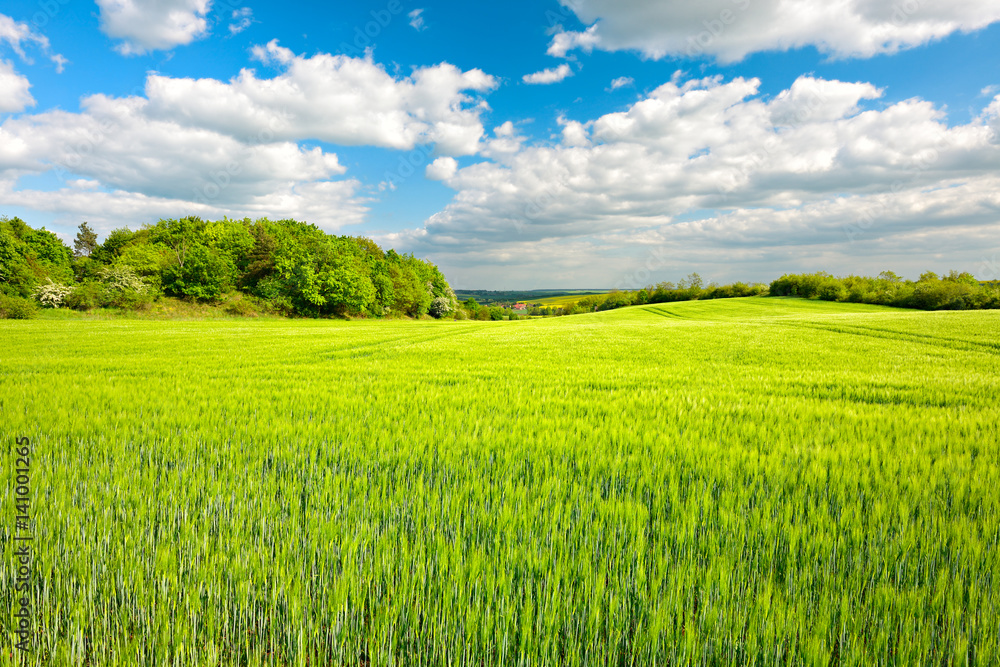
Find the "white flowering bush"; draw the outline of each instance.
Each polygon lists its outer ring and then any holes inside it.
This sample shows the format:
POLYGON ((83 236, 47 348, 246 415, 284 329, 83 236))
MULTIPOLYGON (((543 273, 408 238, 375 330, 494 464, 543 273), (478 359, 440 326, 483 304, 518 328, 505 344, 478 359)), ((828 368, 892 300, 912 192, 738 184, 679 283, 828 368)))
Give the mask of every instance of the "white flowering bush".
POLYGON ((143 294, 147 292, 147 287, 130 266, 123 265, 104 268, 100 274, 101 280, 108 289, 117 292, 143 294))
POLYGON ((452 305, 449 299, 445 297, 438 297, 433 299, 428 312, 435 318, 441 318, 452 312, 452 305))
POLYGON ((49 278, 47 283, 39 286, 35 288, 34 293, 35 298, 45 307, 59 308, 63 303, 66 297, 73 291, 73 287, 54 282, 49 278))
POLYGON ((149 308, 156 295, 154 290, 138 276, 131 266, 123 265, 104 268, 100 274, 100 280, 104 287, 104 305, 112 307, 132 310, 149 308))

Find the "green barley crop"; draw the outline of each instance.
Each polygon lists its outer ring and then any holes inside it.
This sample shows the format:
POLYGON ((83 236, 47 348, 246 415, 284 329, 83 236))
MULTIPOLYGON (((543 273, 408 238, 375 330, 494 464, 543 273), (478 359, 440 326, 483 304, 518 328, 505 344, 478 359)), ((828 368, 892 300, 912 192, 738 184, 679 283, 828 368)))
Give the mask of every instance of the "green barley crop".
MULTIPOLYGON (((575 317, 516 322, 148 321, 0 321, 0 440, 30 437, 34 561, 31 575, 32 665, 986 665, 1000 656, 1000 407, 1000 312, 927 313, 787 299, 737 299, 647 306, 575 317)), ((0 642, 3 664, 14 664, 13 458, 5 446, 0 488, 0 642)))

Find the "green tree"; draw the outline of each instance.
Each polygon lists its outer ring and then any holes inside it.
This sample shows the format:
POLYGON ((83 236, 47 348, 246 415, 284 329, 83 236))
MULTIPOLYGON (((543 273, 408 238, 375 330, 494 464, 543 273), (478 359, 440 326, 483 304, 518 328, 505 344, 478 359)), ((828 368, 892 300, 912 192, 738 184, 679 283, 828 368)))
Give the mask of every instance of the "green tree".
POLYGON ((137 233, 126 227, 114 230, 107 235, 103 243, 92 252, 91 258, 106 264, 112 263, 115 259, 119 257, 124 248, 135 241, 137 238, 137 233))
POLYGON ((194 248, 202 243, 206 225, 199 217, 186 217, 176 220, 161 220, 154 226, 149 228, 150 238, 154 243, 161 243, 172 250, 179 267, 183 268, 189 252, 194 248))
POLYGON ((185 296, 201 300, 216 300, 231 288, 235 275, 235 268, 231 260, 214 249, 199 244, 184 249, 184 264, 172 264, 163 271, 163 287, 169 293, 178 296, 185 296))
POLYGON ((0 284, 4 293, 28 297, 35 286, 49 278, 55 282, 68 283, 73 280, 72 251, 53 233, 42 228, 37 230, 29 227, 22 219, 2 217, 0 221, 0 284))
POLYGON ((86 221, 79 226, 79 230, 74 240, 74 255, 77 257, 85 257, 90 256, 98 246, 98 238, 96 233, 90 227, 86 221))
POLYGON ((903 282, 903 278, 894 272, 887 270, 881 272, 878 276, 878 280, 883 280, 890 283, 899 283, 903 282))
POLYGON ((338 315, 357 314, 367 311, 376 300, 376 288, 364 270, 363 265, 357 258, 350 257, 342 260, 320 274, 320 282, 324 301, 328 311, 338 315))

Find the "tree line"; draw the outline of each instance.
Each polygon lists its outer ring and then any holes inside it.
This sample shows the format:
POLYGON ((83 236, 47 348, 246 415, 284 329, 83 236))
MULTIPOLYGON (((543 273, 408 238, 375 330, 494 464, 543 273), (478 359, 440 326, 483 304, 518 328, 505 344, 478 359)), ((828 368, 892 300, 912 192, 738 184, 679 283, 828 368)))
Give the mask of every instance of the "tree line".
POLYGON ((559 316, 616 309, 627 306, 682 301, 757 296, 787 296, 834 301, 862 303, 926 310, 1000 309, 1000 281, 979 281, 971 273, 952 271, 942 277, 933 272, 924 272, 917 281, 907 280, 890 271, 884 271, 876 277, 850 276, 837 278, 826 272, 807 274, 787 274, 768 284, 738 282, 726 285, 704 284, 700 274, 693 273, 676 283, 662 282, 636 290, 613 291, 607 294, 586 296, 575 302, 559 306, 531 305, 528 316, 559 316))
POLYGON ((1000 282, 982 283, 969 273, 953 271, 943 277, 928 271, 914 282, 887 270, 874 277, 835 277, 828 273, 787 274, 769 284, 705 284, 696 272, 676 283, 662 282, 642 288, 586 296, 561 306, 531 305, 526 315, 495 304, 480 305, 471 297, 460 303, 440 270, 431 262, 380 248, 371 238, 329 235, 313 225, 293 220, 238 220, 204 221, 196 217, 162 220, 133 231, 127 227, 114 230, 101 242, 87 223, 81 224, 72 249, 50 230, 32 228, 19 218, 0 217, 0 317, 32 318, 38 307, 66 307, 84 311, 99 308, 143 310, 163 296, 219 305, 234 315, 279 314, 288 316, 447 317, 458 319, 499 320, 568 315, 665 302, 757 296, 787 296, 931 310, 1000 308, 1000 282))
POLYGON ((767 285, 740 283, 703 286, 702 278, 695 272, 677 284, 666 282, 633 291, 615 291, 608 294, 588 297, 567 306, 547 308, 536 306, 529 311, 530 315, 561 315, 608 310, 631 305, 677 301, 755 296, 788 296, 832 301, 861 303, 927 310, 1000 309, 1000 281, 985 282, 977 280, 971 273, 954 271, 942 276, 932 272, 924 272, 917 281, 907 280, 891 271, 884 271, 876 277, 853 276, 835 277, 825 272, 809 274, 787 274, 767 285))
POLYGON ((592 312, 599 312, 629 306, 704 299, 715 299, 760 296, 767 296, 768 288, 766 284, 737 282, 724 285, 709 284, 705 287, 703 279, 698 273, 693 273, 676 283, 667 281, 661 282, 636 290, 615 290, 606 294, 588 295, 574 302, 559 306, 531 305, 528 312, 528 316, 561 316, 592 312))
POLYGON ((769 291, 772 296, 794 296, 842 302, 864 303, 927 310, 1000 309, 1000 282, 980 282, 971 273, 954 271, 942 276, 930 271, 921 274, 917 281, 906 280, 891 271, 884 271, 876 277, 850 276, 838 278, 824 272, 809 274, 787 274, 771 283, 769 291))
POLYGON ((134 231, 126 227, 111 231, 101 244, 87 222, 81 224, 72 249, 50 231, 30 228, 22 219, 0 217, 0 316, 31 317, 36 306, 65 307, 81 310, 100 308, 143 309, 163 296, 223 305, 235 314, 273 313, 294 316, 448 316, 457 308, 457 298, 442 273, 433 263, 391 250, 385 251, 369 238, 329 235, 313 225, 293 220, 238 220, 204 221, 196 217, 162 220, 134 231))

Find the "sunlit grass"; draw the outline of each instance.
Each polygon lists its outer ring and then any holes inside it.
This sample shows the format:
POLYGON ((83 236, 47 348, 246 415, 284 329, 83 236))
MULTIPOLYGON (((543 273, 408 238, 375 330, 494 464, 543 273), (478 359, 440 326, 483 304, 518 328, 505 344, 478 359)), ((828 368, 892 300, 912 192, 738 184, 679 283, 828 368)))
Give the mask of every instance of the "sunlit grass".
MULTIPOLYGON (((0 321, 0 437, 27 435, 33 440, 35 664, 211 665, 556 664, 984 664, 1000 653, 999 556, 1000 312, 929 313, 789 299, 735 299, 664 304, 562 318, 513 322, 365 321, 0 321)), ((9 464, 2 474, 2 609, 14 609, 11 532, 14 511, 9 464)), ((3 660, 11 659, 10 615, 4 614, 3 660)))

